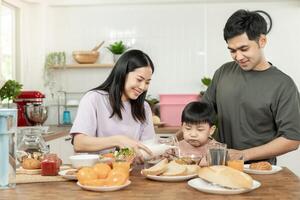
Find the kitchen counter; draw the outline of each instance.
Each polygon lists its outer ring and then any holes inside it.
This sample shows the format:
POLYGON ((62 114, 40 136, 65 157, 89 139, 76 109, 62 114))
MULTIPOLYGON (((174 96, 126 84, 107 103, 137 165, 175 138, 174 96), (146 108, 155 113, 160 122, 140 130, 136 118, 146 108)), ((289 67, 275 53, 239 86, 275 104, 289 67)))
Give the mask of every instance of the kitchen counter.
MULTIPOLYGON (((52 125, 50 126, 49 127, 49 134, 43 135, 43 137, 46 142, 49 141, 65 136, 69 135, 69 132, 71 128, 70 126, 58 126, 52 125)), ((158 134, 162 134, 166 133, 171 134, 175 134, 179 129, 179 127, 155 127, 155 132, 158 134)))
POLYGON ((131 185, 119 191, 111 192, 95 192, 82 190, 74 181, 62 182, 34 183, 26 184, 18 184, 15 189, 7 190, 0 190, 0 199, 8 199, 12 200, 17 199, 23 199, 21 200, 32 199, 107 199, 105 200, 120 199, 124 200, 131 199, 158 199, 162 200, 179 199, 210 199, 215 200, 224 199, 233 200, 237 199, 241 200, 256 199, 280 199, 291 200, 300 199, 300 179, 288 169, 286 168, 276 174, 268 175, 252 175, 253 178, 262 183, 261 187, 251 192, 238 195, 219 195, 203 193, 194 189, 187 185, 187 182, 182 182, 172 183, 151 181, 141 176, 139 169, 135 168, 130 174, 131 185))

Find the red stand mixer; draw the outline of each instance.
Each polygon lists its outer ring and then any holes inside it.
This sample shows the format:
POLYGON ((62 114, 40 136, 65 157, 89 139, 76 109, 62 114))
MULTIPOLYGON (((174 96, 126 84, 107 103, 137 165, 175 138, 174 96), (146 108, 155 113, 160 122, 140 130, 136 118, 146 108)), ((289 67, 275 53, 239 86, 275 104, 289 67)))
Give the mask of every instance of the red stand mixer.
POLYGON ((13 102, 17 104, 18 112, 18 126, 24 126, 41 125, 47 118, 48 111, 46 107, 41 104, 43 104, 43 100, 45 97, 45 95, 38 91, 22 91, 20 94, 13 102))

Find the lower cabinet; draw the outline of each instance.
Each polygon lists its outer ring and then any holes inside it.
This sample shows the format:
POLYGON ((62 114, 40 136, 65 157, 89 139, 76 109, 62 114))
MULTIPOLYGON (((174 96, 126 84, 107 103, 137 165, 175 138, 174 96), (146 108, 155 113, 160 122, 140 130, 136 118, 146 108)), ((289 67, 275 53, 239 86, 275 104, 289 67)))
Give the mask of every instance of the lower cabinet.
POLYGON ((47 142, 47 145, 49 145, 50 151, 50 153, 56 153, 62 160, 63 164, 71 164, 69 158, 72 155, 74 155, 73 145, 71 143, 71 136, 67 135, 69 136, 66 136, 53 140, 47 142))
POLYGON ((300 177, 300 169, 299 164, 300 152, 300 148, 296 150, 283 155, 277 157, 277 165, 280 166, 286 167, 288 168, 299 177, 300 177))

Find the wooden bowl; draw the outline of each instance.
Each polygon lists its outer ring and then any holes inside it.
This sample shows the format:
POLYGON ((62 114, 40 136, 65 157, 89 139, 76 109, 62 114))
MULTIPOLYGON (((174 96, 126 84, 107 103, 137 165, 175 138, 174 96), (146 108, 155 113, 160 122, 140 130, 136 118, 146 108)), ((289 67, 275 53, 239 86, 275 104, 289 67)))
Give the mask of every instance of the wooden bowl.
POLYGON ((73 57, 76 62, 80 64, 94 64, 97 60, 99 57, 99 52, 97 51, 74 51, 73 53, 73 57))

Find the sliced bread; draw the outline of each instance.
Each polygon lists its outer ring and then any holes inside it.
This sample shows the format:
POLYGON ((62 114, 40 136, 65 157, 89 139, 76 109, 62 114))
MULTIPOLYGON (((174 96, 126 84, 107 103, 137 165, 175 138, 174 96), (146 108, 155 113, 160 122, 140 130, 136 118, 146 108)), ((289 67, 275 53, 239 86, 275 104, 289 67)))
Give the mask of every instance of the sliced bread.
POLYGON ((166 158, 162 160, 155 165, 149 168, 145 169, 142 170, 142 174, 146 176, 149 175, 159 175, 166 171, 168 167, 168 161, 166 158))
POLYGON ((161 175, 166 176, 177 176, 186 175, 187 167, 184 165, 179 164, 174 161, 171 161, 167 166, 167 170, 161 175))
POLYGON ((187 170, 186 171, 186 175, 189 175, 198 174, 198 171, 200 167, 197 165, 185 165, 187 170))

